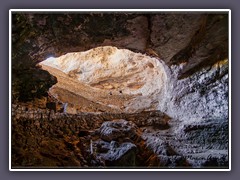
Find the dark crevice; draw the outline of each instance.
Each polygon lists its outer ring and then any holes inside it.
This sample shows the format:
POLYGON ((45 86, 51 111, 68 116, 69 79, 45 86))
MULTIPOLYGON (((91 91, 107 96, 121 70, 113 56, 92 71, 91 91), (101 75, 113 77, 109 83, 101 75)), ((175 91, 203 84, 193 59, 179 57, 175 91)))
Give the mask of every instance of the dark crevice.
POLYGON ((148 27, 148 33, 147 42, 146 49, 151 48, 152 48, 153 44, 151 40, 152 28, 152 16, 153 15, 149 14, 144 15, 147 17, 148 27))

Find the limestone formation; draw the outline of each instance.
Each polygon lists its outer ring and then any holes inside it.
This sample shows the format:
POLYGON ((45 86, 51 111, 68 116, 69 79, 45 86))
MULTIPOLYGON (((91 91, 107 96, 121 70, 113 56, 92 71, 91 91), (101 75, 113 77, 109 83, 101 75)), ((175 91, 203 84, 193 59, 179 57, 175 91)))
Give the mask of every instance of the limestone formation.
POLYGON ((13 168, 110 168, 114 167, 171 168, 212 168, 227 169, 229 165, 229 132, 229 81, 229 64, 228 33, 229 29, 227 12, 208 13, 188 12, 176 13, 172 12, 104 13, 56 13, 13 12, 12 17, 11 56, 12 89, 11 138, 11 164, 13 168))
MULTIPOLYGON (((58 58, 50 58, 40 63, 43 69, 48 71, 58 79, 58 83, 52 87, 50 92, 55 96, 59 97, 62 102, 74 103, 77 108, 85 105, 81 102, 83 97, 89 101, 93 102, 110 109, 107 111, 129 112, 133 112, 147 110, 155 110, 159 103, 158 99, 163 101, 163 97, 166 92, 167 76, 171 76, 166 72, 167 67, 161 60, 144 55, 140 53, 135 53, 126 49, 117 49, 116 47, 107 46, 103 47, 98 47, 85 52, 81 52, 69 53, 58 58), (74 100, 67 94, 63 94, 62 90, 75 94, 74 100)), ((95 112, 102 107, 97 106, 95 112)))
POLYGON ((99 132, 100 134, 101 139, 106 140, 104 141, 109 141, 116 140, 120 138, 124 138, 128 137, 131 138, 134 136, 136 136, 136 129, 137 131, 136 125, 132 123, 122 119, 118 120, 114 120, 110 122, 104 122, 100 128, 99 132))

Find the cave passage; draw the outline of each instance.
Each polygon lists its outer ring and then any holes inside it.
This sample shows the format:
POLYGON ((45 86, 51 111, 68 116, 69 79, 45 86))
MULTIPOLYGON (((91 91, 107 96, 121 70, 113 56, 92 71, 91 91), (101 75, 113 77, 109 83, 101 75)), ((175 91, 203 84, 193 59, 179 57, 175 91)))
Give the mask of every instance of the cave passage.
POLYGON ((68 103, 70 113, 83 112, 135 112, 147 110, 156 110, 159 102, 159 96, 163 95, 166 91, 167 76, 165 70, 165 65, 161 60, 139 53, 135 53, 126 49, 120 49, 110 46, 102 46, 83 52, 72 52, 56 58, 51 57, 40 63, 42 68, 57 77, 58 83, 52 87, 49 91, 52 96, 64 103, 68 103))
POLYGON ((231 61, 229 48, 230 12, 162 12, 108 13, 103 11, 91 13, 55 13, 15 12, 9 16, 11 33, 10 40, 12 75, 11 84, 12 98, 10 125, 11 167, 18 168, 79 168, 86 168, 90 167, 107 168, 127 167, 134 168, 204 168, 217 169, 230 168, 229 154, 231 145, 231 122, 229 98, 231 98, 229 90, 231 83, 229 76, 231 61))

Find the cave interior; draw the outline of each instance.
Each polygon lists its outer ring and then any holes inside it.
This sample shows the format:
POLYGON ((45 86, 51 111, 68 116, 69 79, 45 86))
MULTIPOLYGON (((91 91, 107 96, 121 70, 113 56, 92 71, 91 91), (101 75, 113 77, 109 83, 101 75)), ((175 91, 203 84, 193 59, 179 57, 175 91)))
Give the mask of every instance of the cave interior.
POLYGON ((11 168, 140 168, 212 168, 225 169, 229 167, 229 51, 229 17, 228 12, 11 12, 11 119, 11 168))

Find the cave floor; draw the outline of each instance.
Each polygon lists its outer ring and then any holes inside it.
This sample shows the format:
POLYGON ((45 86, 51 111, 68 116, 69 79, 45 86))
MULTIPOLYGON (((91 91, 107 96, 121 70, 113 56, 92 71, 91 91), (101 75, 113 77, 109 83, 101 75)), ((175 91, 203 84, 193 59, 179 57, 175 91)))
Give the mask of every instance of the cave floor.
MULTIPOLYGON (((162 113, 157 111, 151 111, 139 113, 132 113, 128 114, 124 113, 85 113, 79 114, 55 113, 52 111, 41 109, 28 109, 14 104, 12 118, 12 167, 15 168, 140 168, 204 168, 209 167, 226 168, 228 165, 228 150, 224 147, 220 147, 221 143, 219 135, 216 135, 217 130, 213 132, 215 139, 210 142, 205 141, 201 144, 194 140, 198 134, 197 128, 194 132, 194 127, 190 127, 186 126, 184 130, 178 128, 182 125, 179 121, 171 119, 162 113), (127 121, 107 127, 111 133, 107 133, 108 139, 101 135, 100 130, 105 122, 115 123, 123 119, 127 121), (133 123, 134 131, 129 134, 127 130, 130 126, 125 122, 129 122, 133 123), (117 129, 116 134, 125 134, 117 138, 112 133, 117 129), (118 129, 120 125, 124 129, 118 129), (110 155, 115 153, 115 156, 110 155)), ((208 125, 207 129, 213 129, 214 125, 208 125)), ((218 128, 222 129, 226 126, 223 124, 218 128)), ((200 140, 202 135, 200 134, 200 140)))

